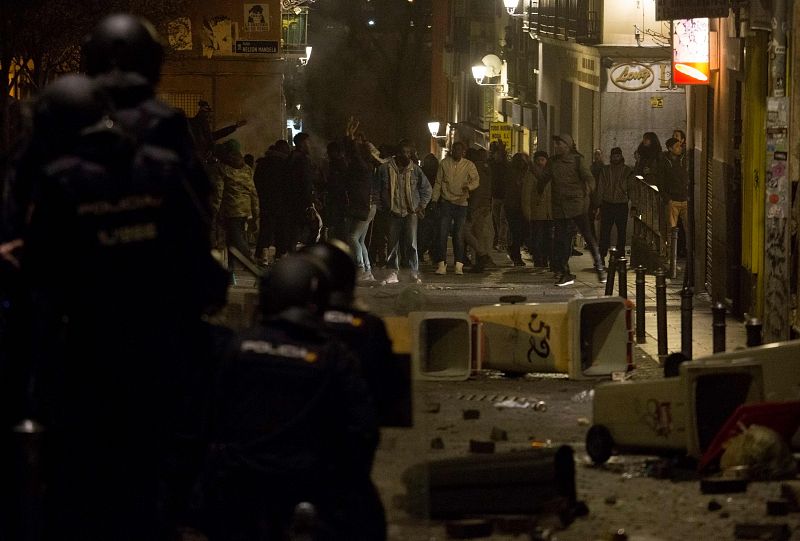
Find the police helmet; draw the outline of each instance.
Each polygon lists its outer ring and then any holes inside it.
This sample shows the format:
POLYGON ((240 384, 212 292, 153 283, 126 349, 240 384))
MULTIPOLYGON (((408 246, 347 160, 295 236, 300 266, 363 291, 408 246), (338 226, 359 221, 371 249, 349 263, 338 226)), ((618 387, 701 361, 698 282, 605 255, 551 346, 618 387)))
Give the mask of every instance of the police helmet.
POLYGON ((349 248, 344 242, 334 239, 327 242, 311 245, 304 248, 302 253, 307 253, 320 260, 330 276, 330 285, 331 293, 330 304, 334 306, 349 305, 352 301, 354 291, 356 283, 356 266, 349 248))
POLYGON ((159 81, 164 52, 160 37, 154 27, 145 19, 127 14, 114 14, 103 19, 85 39, 82 49, 84 68, 88 76, 94 76, 112 71, 116 69, 125 72, 134 72, 142 75, 153 85, 159 81))
POLYGON ((279 260, 270 270, 262 280, 260 286, 260 304, 262 313, 266 316, 276 316, 291 308, 302 308, 316 313, 324 309, 329 296, 330 286, 329 275, 321 262, 316 258, 303 254, 291 254, 279 260))
POLYGON ((47 86, 37 98, 33 106, 33 125, 35 134, 48 140, 64 143, 75 138, 82 130, 97 123, 112 110, 110 99, 94 81, 85 75, 70 74, 61 77, 47 86))

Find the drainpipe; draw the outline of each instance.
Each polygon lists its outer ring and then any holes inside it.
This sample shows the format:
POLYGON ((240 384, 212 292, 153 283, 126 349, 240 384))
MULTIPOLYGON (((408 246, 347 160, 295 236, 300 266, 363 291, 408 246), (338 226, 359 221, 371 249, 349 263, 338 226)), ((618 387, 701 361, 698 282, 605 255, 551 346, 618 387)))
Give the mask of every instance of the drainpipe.
POLYGON ((769 81, 767 103, 767 146, 765 220, 764 295, 765 302, 763 335, 765 343, 789 339, 791 302, 790 277, 791 262, 790 245, 790 201, 791 195, 788 164, 790 154, 788 145, 789 105, 786 84, 786 0, 773 0, 769 49, 769 81))
MULTIPOLYGON (((800 56, 798 52, 800 48, 800 32, 791 32, 792 43, 790 49, 792 53, 790 70, 791 76, 789 87, 791 117, 789 137, 789 147, 792 151, 789 156, 794 156, 795 160, 790 160, 789 178, 792 183, 798 182, 800 175, 797 158, 800 154, 800 91, 800 56)), ((792 23, 791 28, 800 29, 800 1, 794 0, 790 5, 790 10, 792 23)), ((793 217, 796 224, 800 219, 800 196, 796 196, 793 206, 793 217)), ((800 309, 795 310, 794 329, 800 329, 800 309)), ((800 284, 800 266, 798 266, 797 273, 791 278, 794 284, 800 284)), ((800 253, 800 234, 797 238, 796 253, 800 253)), ((800 301, 800 292, 798 292, 798 301, 800 301)))

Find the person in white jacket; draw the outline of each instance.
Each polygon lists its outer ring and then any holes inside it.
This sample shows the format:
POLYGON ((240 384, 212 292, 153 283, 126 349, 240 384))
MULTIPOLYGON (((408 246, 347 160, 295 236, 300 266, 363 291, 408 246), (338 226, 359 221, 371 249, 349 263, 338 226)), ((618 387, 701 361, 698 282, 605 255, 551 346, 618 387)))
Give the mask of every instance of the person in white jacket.
POLYGON ((465 147, 462 142, 454 142, 448 156, 442 160, 439 166, 433 190, 432 201, 438 202, 440 218, 440 225, 438 243, 438 264, 436 274, 446 274, 447 237, 451 233, 454 253, 454 265, 456 274, 463 274, 463 267, 465 256, 463 229, 467 214, 469 193, 479 187, 479 174, 474 163, 464 157, 465 147))

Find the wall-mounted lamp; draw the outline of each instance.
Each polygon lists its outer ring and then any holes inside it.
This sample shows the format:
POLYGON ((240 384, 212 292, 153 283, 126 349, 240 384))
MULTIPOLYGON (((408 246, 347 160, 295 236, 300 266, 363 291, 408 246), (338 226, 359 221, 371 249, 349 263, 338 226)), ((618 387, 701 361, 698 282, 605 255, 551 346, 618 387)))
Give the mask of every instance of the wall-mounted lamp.
POLYGON ((519 0, 504 0, 504 5, 508 14, 513 17, 524 16, 524 14, 517 14, 516 9, 519 3, 519 0))
POLYGON ((471 67, 473 77, 475 78, 477 84, 482 85, 484 79, 486 75, 486 71, 487 69, 485 65, 481 64, 482 65, 476 65, 471 67))
POLYGON ((503 86, 502 82, 488 82, 487 79, 489 80, 500 77, 503 73, 503 61, 495 55, 491 54, 483 57, 480 64, 477 64, 471 67, 473 77, 478 85, 485 86, 503 86))
POLYGON ((306 46, 305 51, 305 56, 299 58, 300 64, 304 66, 309 62, 312 51, 312 46, 306 46))
POLYGON ((438 136, 438 132, 440 127, 440 123, 437 121, 432 121, 427 123, 428 127, 430 133, 433 138, 436 138, 438 136))

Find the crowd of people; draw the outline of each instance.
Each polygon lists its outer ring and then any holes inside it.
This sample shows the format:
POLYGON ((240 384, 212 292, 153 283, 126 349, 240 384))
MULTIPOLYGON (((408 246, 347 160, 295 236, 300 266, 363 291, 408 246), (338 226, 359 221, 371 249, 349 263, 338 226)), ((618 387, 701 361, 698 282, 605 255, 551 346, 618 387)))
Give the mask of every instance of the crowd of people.
MULTIPOLYGON (((268 248, 274 245, 277 258, 319 238, 338 239, 348 243, 356 256, 359 282, 375 282, 374 267, 386 268, 383 284, 399 283, 401 269, 405 269, 411 282, 421 283, 420 261, 429 260, 435 274, 482 272, 497 265, 491 252, 505 252, 512 265, 526 267, 523 255, 530 258, 533 268, 552 270, 557 286, 573 284, 575 277, 570 271, 569 258, 576 252, 574 240, 579 233, 592 256, 599 282, 606 281, 606 261, 614 229, 618 253, 625 254, 632 181, 637 175, 661 190, 670 229, 686 223, 687 176, 684 133, 677 129, 663 151, 656 135, 649 131, 634 153, 635 167, 626 166, 622 148, 612 148, 607 165, 600 150, 594 150, 591 162, 579 153, 569 133, 553 137, 553 155, 538 150, 532 157, 522 151, 510 157, 498 140, 488 148, 470 148, 456 140, 441 163, 432 153, 420 159, 409 140, 377 148, 365 139, 355 120, 350 119, 344 136, 327 144, 327 157, 318 164, 311 157, 306 133, 296 135, 292 152, 288 141, 278 140, 255 164, 252 182, 241 181, 243 188, 235 191, 246 195, 250 202, 238 205, 241 210, 261 208, 261 214, 250 214, 251 224, 260 223, 257 234, 251 237, 251 251, 240 246, 245 220, 236 214, 236 228, 229 228, 229 243, 266 266, 272 261, 268 248), (452 246, 452 264, 448 261, 448 245, 452 246)), ((218 186, 239 182, 230 175, 219 174, 218 186)), ((220 162, 229 141, 221 145, 220 162)), ((224 221, 232 221, 227 211, 223 210, 224 221)))

